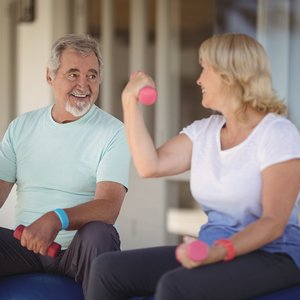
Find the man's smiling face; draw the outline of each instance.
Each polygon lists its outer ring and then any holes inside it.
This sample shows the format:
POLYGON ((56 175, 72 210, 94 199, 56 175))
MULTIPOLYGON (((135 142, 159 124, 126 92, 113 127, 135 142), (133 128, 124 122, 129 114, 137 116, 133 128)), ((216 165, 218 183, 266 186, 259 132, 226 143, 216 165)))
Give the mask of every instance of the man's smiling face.
POLYGON ((85 54, 69 49, 65 49, 62 53, 60 61, 60 66, 54 78, 50 78, 48 73, 48 83, 52 86, 55 98, 55 105, 53 113, 57 113, 60 115, 64 115, 64 113, 70 114, 77 119, 87 113, 98 97, 99 91, 100 81, 99 66, 97 58, 94 52, 92 52, 85 54))

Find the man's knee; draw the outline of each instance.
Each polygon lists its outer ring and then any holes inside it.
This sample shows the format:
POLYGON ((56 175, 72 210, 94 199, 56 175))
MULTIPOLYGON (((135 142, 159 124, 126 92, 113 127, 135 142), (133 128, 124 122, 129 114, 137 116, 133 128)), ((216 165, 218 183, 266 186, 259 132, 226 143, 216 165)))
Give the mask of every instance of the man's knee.
POLYGON ((96 247, 102 254, 102 252, 118 250, 120 249, 120 243, 119 236, 114 226, 100 221, 97 221, 88 223, 78 230, 76 237, 83 246, 89 246, 96 247))

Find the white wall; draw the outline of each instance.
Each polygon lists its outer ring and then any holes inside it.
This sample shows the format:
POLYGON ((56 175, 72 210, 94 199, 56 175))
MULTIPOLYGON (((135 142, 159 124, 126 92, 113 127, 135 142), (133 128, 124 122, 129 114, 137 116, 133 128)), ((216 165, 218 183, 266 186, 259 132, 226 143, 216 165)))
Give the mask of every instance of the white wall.
POLYGON ((285 99, 289 112, 289 117, 300 130, 300 119, 299 115, 300 107, 299 95, 300 91, 299 79, 300 73, 300 61, 299 57, 300 45, 300 31, 300 2, 287 0, 259 0, 258 13, 257 38, 265 48, 270 58, 274 88, 280 98, 285 99))
MULTIPOLYGON (((1 68, 0 73, 0 86, 1 94, 0 103, 1 107, 0 112, 0 137, 1 139, 7 127, 13 116, 14 98, 14 91, 11 89, 16 83, 13 69, 15 65, 13 64, 14 44, 13 36, 14 32, 14 15, 12 11, 13 0, 2 0, 0 3, 0 35, 2 40, 0 50, 0 64, 1 68)), ((6 202, 4 206, 0 211, 0 226, 11 228, 14 220, 13 211, 15 203, 14 198, 15 190, 13 190, 9 198, 6 202)))
POLYGON ((38 108, 47 105, 51 102, 51 92, 46 80, 46 66, 49 55, 53 37, 53 13, 51 0, 41 0, 36 2, 36 18, 34 22, 28 23, 19 23, 17 30, 18 43, 17 54, 17 75, 17 113, 18 115, 24 112, 38 108))
POLYGON ((300 50, 300 1, 292 1, 291 4, 291 10, 292 14, 291 21, 291 32, 290 57, 289 66, 290 70, 288 94, 289 116, 291 120, 295 123, 300 131, 300 103, 299 99, 300 91, 299 79, 300 73, 300 58, 299 54, 300 50))
MULTIPOLYGON (((46 81, 46 67, 52 43, 57 36, 64 33, 67 29, 67 23, 63 24, 65 20, 62 16, 59 29, 56 22, 60 21, 56 19, 57 10, 58 4, 60 8, 59 14, 62 15, 62 11, 67 8, 66 1, 60 0, 35 0, 36 6, 35 21, 27 23, 18 23, 16 26, 15 42, 17 46, 15 59, 16 63, 16 77, 13 83, 13 87, 16 91, 15 115, 19 115, 25 112, 45 106, 52 102, 52 95, 51 90, 46 81)), ((12 228, 14 225, 14 208, 16 201, 16 192, 14 188, 6 202, 0 211, 0 226, 12 228)), ((5 2, 1 0, 0 17, 4 11, 4 17, 9 18, 8 8, 9 0, 5 0, 5 2)), ((1 37, 4 30, 4 34, 9 35, 9 28, 1 27, 1 37)), ((5 56, 1 57, 1 66, 5 65, 5 56)), ((9 20, 5 21, 8 25, 9 20)))
POLYGON ((11 18, 10 8, 12 4, 12 0, 2 0, 0 3, 0 34, 1 38, 0 55, 0 64, 1 68, 0 73, 0 86, 1 94, 0 103, 1 107, 0 112, 0 140, 4 133, 6 128, 10 121, 12 116, 12 109, 13 93, 11 89, 9 88, 11 84, 13 79, 12 68, 12 51, 13 53, 12 44, 12 33, 11 18))

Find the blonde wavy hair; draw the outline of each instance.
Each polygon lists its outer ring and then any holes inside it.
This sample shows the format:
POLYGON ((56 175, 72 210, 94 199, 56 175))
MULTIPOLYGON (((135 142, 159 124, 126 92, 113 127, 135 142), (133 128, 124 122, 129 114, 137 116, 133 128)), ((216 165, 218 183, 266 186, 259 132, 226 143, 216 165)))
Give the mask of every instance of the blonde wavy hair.
POLYGON ((249 106, 257 111, 265 113, 272 112, 282 115, 287 113, 287 108, 284 102, 278 99, 272 86, 272 80, 268 58, 265 50, 256 40, 249 36, 244 34, 228 33, 227 34, 215 35, 203 42, 200 47, 199 52, 199 56, 200 62, 204 62, 212 67, 220 75, 224 82, 233 92, 235 97, 241 101, 239 112, 242 113, 246 111, 249 106))

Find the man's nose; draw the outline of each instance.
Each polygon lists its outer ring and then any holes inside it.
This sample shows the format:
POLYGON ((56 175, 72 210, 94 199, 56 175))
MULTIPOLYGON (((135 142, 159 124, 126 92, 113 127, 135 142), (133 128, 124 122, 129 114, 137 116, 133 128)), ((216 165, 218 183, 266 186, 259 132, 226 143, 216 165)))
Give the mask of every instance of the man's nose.
POLYGON ((86 77, 84 76, 79 76, 77 83, 77 84, 80 88, 84 90, 85 89, 88 87, 88 81, 86 77))

